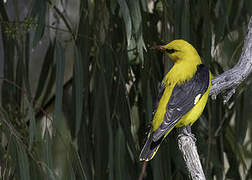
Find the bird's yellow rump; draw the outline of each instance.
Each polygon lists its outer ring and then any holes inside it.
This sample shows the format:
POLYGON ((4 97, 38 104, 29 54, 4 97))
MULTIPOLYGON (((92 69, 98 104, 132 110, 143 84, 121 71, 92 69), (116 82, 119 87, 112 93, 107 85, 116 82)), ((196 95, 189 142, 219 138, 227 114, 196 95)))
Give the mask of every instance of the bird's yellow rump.
POLYGON ((162 82, 157 99, 157 107, 154 111, 154 115, 151 129, 148 135, 147 140, 141 152, 140 157, 140 161, 148 161, 153 158, 163 140, 174 127, 180 127, 185 126, 190 127, 201 115, 207 102, 209 91, 211 84, 211 74, 207 66, 203 65, 199 55, 193 46, 184 40, 175 40, 164 46, 155 46, 154 48, 163 52, 165 52, 174 63, 172 68, 165 76, 162 82))

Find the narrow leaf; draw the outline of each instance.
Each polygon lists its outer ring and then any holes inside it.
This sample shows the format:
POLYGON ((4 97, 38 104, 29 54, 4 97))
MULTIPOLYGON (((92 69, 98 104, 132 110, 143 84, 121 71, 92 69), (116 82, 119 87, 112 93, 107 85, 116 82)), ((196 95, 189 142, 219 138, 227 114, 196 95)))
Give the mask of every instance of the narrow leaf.
POLYGON ((37 25, 35 33, 32 44, 33 49, 37 44, 41 39, 44 33, 45 26, 46 10, 47 9, 46 6, 47 1, 41 0, 37 1, 33 1, 33 5, 31 13, 31 17, 36 18, 37 20, 37 25))
POLYGON ((16 142, 17 149, 18 161, 19 168, 20 180, 28 180, 30 179, 29 162, 27 154, 25 148, 22 144, 19 143, 21 142, 16 142))
POLYGON ((73 170, 72 174, 73 172, 77 178, 78 176, 78 179, 83 180, 87 180, 86 174, 84 170, 82 165, 88 163, 86 162, 82 162, 77 151, 76 151, 74 146, 71 143, 70 146, 71 150, 69 152, 71 153, 72 159, 72 163, 71 161, 73 170))
POLYGON ((188 40, 186 41, 190 41, 190 5, 189 0, 184 0, 184 6, 181 22, 181 32, 183 39, 188 40))
MULTIPOLYGON (((3 50, 3 56, 0 56, 4 58, 3 64, 0 64, 3 66, 3 70, 2 70, 4 78, 8 80, 13 82, 14 80, 14 73, 15 57, 16 53, 15 49, 16 41, 13 40, 7 37, 8 36, 4 33, 2 33, 2 41, 3 45, 1 46, 3 50)), ((13 87, 13 85, 8 82, 4 81, 3 82, 1 86, 1 101, 2 107, 6 109, 7 111, 9 108, 9 104, 12 104, 14 101, 15 103, 15 91, 16 91, 13 87)))
POLYGON ((115 151, 116 152, 115 157, 115 168, 116 172, 115 175, 115 179, 121 179, 119 180, 129 179, 128 177, 127 168, 125 166, 126 162, 125 161, 126 151, 125 142, 125 138, 121 127, 119 125, 119 127, 116 134, 115 151))
POLYGON ((52 164, 52 144, 50 135, 47 127, 46 127, 44 136, 43 141, 43 158, 46 168, 45 167, 46 175, 47 179, 51 179, 50 176, 51 178, 52 164))
MULTIPOLYGON (((23 64, 23 58, 22 54, 20 50, 18 50, 18 56, 16 68, 16 75, 15 82, 17 86, 22 87, 23 81, 23 71, 24 73, 23 64)), ((14 87, 12 88, 16 91, 15 94, 15 98, 18 105, 19 107, 21 104, 21 102, 22 90, 18 88, 14 87)))
MULTIPOLYGON (((107 124, 108 132, 109 143, 108 146, 108 159, 109 179, 112 180, 114 179, 114 174, 113 169, 114 171, 114 167, 113 146, 113 132, 111 123, 110 112, 110 105, 108 93, 108 85, 110 85, 109 81, 108 79, 106 84, 105 76, 106 76, 102 70, 103 75, 102 76, 102 80, 104 87, 104 92, 105 110, 106 110, 105 112, 107 124)), ((106 68, 107 72, 112 72, 107 69, 106 68)))
MULTIPOLYGON (((24 53, 23 51, 20 53, 22 56, 24 60, 23 61, 23 73, 22 77, 24 78, 24 83, 26 91, 27 96, 29 101, 31 102, 32 100, 32 96, 30 82, 29 76, 30 58, 30 41, 29 34, 27 34, 24 47, 24 53)), ((20 51, 19 49, 18 51, 20 51)))
POLYGON ((108 174, 106 173, 108 162, 108 134, 108 130, 106 120, 105 108, 104 89, 104 85, 102 82, 102 74, 98 70, 97 74, 95 90, 94 107, 93 117, 92 121, 94 137, 94 159, 95 163, 94 165, 95 175, 95 179, 107 179, 108 174), (101 150, 102 148, 102 152, 101 154, 101 150))
POLYGON ((46 89, 45 90, 45 97, 44 95, 41 101, 41 103, 43 106, 46 102, 47 104, 48 99, 53 92, 53 88, 55 84, 56 78, 56 66, 55 63, 52 67, 50 72, 49 73, 49 77, 46 89))
POLYGON ((10 118, 8 113, 5 110, 5 109, 0 106, 0 113, 1 117, 2 117, 4 118, 0 118, 0 122, 3 126, 4 128, 2 129, 8 133, 6 134, 12 134, 18 138, 20 138, 18 139, 24 138, 12 124, 12 123, 8 121, 6 121, 10 118))
POLYGON ((60 43, 58 42, 56 42, 56 50, 55 54, 56 64, 56 99, 54 113, 54 122, 53 120, 54 134, 57 127, 57 122, 62 111, 62 101, 63 91, 64 75, 65 61, 64 50, 60 43))
POLYGON ((73 97, 75 116, 75 136, 77 136, 80 129, 82 115, 83 107, 83 94, 82 96, 83 88, 83 80, 84 82, 83 75, 83 66, 82 59, 81 59, 79 51, 77 47, 75 47, 75 58, 73 74, 74 78, 73 85, 73 97))
MULTIPOLYGON (((36 92, 35 98, 34 101, 36 102, 38 100, 46 86, 45 87, 46 82, 49 78, 50 73, 49 73, 53 66, 52 65, 54 61, 53 60, 55 45, 55 43, 50 42, 49 46, 46 53, 45 60, 44 58, 42 68, 41 70, 37 87, 36 92)), ((50 94, 44 94, 47 96, 50 94)))
POLYGON ((137 50, 138 54, 138 58, 136 58, 140 60, 140 62, 143 62, 144 59, 143 54, 143 49, 147 49, 145 47, 144 39, 143 41, 142 26, 142 20, 141 11, 139 3, 139 1, 133 0, 128 0, 129 4, 129 8, 132 20, 133 28, 134 28, 134 32, 136 39, 137 50))
POLYGON ((128 6, 125 0, 117 0, 120 6, 122 13, 126 28, 127 43, 129 47, 130 44, 130 40, 132 35, 132 23, 130 14, 128 6))
POLYGON ((28 116, 30 124, 29 125, 29 151, 31 151, 32 146, 33 142, 36 129, 36 125, 35 118, 34 110, 31 103, 27 100, 28 104, 28 116))

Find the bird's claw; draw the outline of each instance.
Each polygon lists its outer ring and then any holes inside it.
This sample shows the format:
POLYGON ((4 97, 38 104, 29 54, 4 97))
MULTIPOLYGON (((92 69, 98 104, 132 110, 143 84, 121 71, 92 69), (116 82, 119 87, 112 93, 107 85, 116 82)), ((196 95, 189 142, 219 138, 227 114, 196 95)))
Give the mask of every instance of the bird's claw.
POLYGON ((187 136, 192 138, 195 143, 196 141, 197 140, 195 136, 191 131, 191 126, 186 126, 185 128, 184 126, 182 132, 179 133, 178 138, 181 138, 183 136, 187 136))

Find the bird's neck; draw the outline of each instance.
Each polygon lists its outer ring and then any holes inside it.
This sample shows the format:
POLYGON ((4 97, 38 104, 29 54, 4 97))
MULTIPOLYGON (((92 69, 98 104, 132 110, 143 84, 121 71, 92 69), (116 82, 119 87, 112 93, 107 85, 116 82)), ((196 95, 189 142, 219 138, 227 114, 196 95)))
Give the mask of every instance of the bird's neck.
POLYGON ((184 60, 185 61, 178 61, 174 64, 172 68, 165 76, 163 80, 163 82, 165 85, 166 86, 174 85, 178 84, 178 85, 182 84, 187 81, 191 79, 193 77, 197 70, 197 66, 202 63, 200 59, 201 58, 196 58, 198 59, 193 62, 184 60))

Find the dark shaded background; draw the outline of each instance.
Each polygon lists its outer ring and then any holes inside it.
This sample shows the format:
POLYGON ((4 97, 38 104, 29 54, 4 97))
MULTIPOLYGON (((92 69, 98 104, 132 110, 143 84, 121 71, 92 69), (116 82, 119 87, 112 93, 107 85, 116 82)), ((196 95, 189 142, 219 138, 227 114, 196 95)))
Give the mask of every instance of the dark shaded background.
MULTIPOLYGON (((167 43, 171 40, 181 38, 187 40, 197 49, 203 60, 211 69, 213 74, 217 75, 234 66, 239 58, 247 28, 247 24, 252 12, 252 1, 248 0, 165 0, 94 0, 70 1, 28 0, 24 1, 10 0, 5 3, 0 0, 0 81, 1 85, 0 130, 0 177, 6 179, 79 179, 96 180, 107 179, 111 180, 136 179, 140 173, 142 164, 137 159, 151 123, 153 106, 157 92, 157 84, 172 65, 167 57, 149 49, 154 45, 167 43)), ((193 125, 193 132, 197 138, 198 150, 207 179, 252 179, 252 152, 251 93, 251 76, 239 86, 236 93, 227 105, 223 105, 221 95, 214 101, 210 100, 201 118, 193 125)), ((187 171, 177 146, 175 130, 168 137, 153 160, 147 166, 145 180, 180 179, 188 179, 187 171)))

